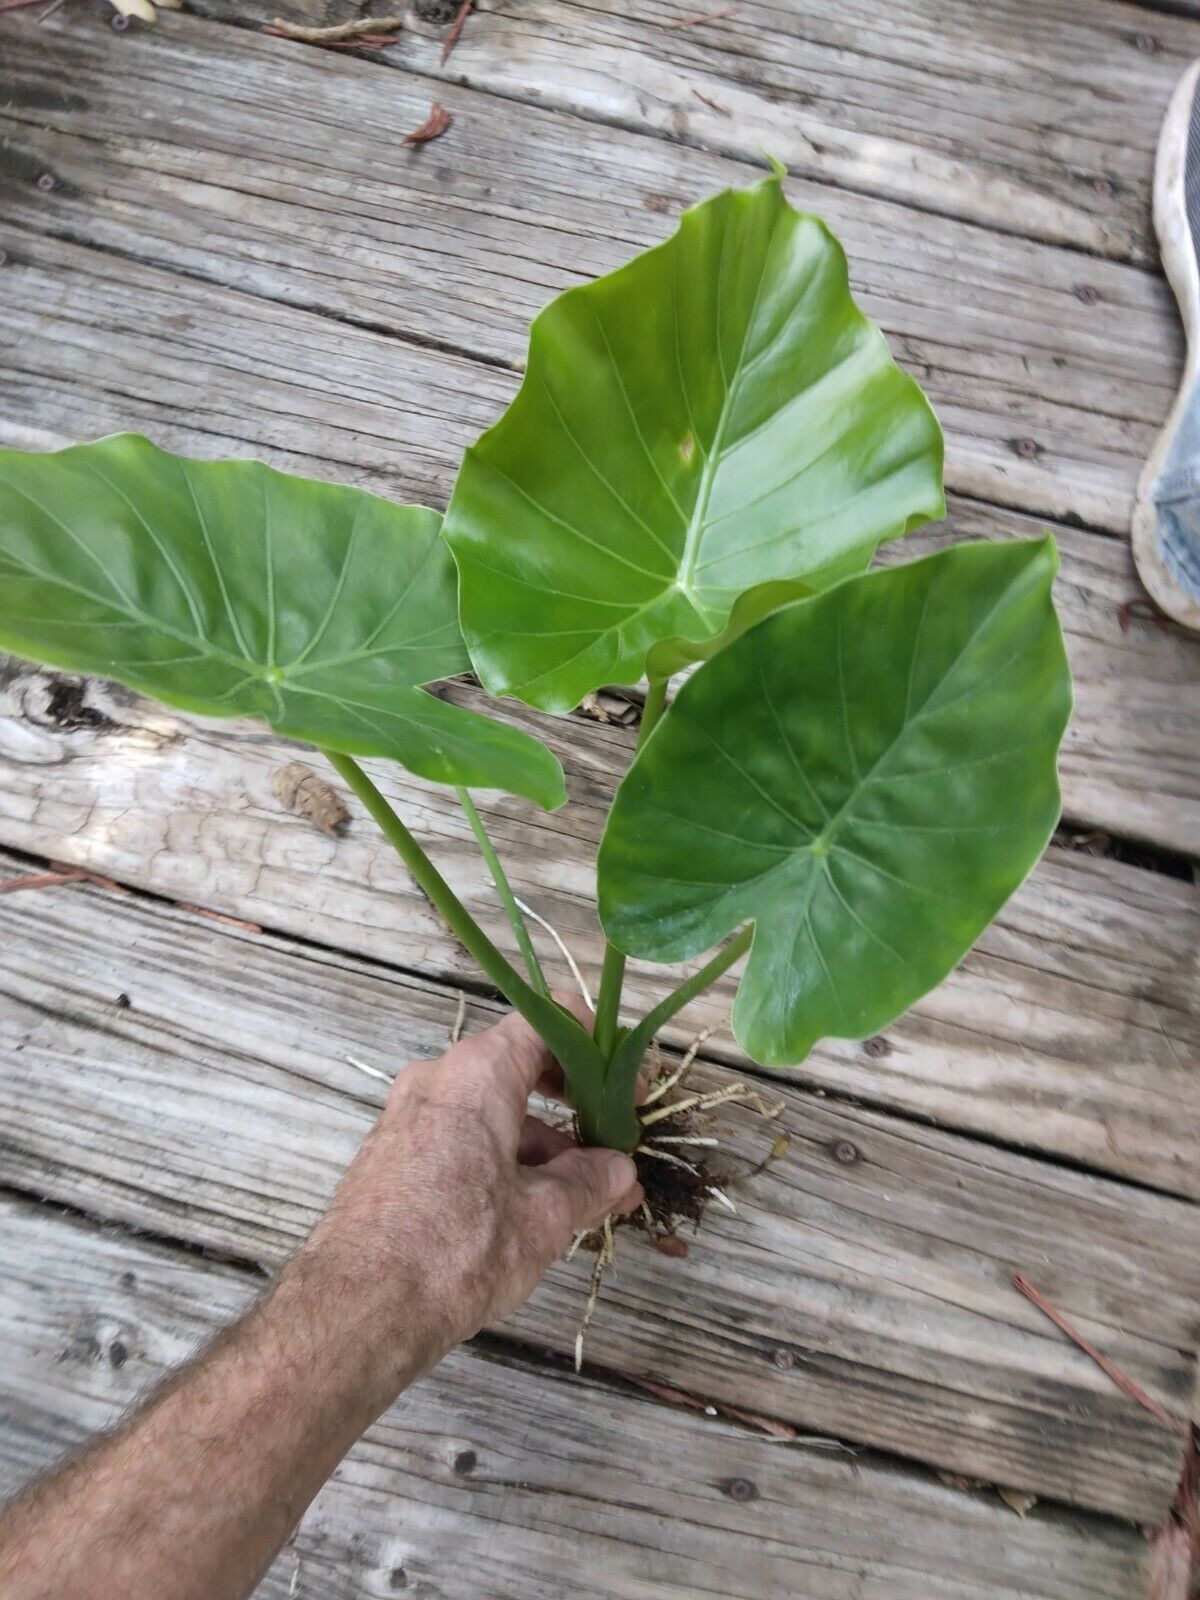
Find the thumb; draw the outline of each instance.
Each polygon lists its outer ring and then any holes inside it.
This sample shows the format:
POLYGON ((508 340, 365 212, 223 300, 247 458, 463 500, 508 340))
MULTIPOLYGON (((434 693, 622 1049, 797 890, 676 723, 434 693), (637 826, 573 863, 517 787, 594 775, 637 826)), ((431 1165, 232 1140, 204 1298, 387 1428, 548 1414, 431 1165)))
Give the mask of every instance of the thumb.
POLYGON ((562 1233, 565 1241, 582 1229, 595 1227, 612 1211, 630 1212, 640 1203, 642 1192, 633 1158, 620 1152, 605 1149, 572 1147, 531 1172, 531 1179, 541 1188, 553 1207, 556 1230, 562 1233))

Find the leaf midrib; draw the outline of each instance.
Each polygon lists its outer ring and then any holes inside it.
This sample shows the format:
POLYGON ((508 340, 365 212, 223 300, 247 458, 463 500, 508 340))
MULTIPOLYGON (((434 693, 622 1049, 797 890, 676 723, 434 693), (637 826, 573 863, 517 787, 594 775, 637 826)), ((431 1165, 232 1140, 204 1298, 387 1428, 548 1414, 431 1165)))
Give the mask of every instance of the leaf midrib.
MULTIPOLYGON (((725 434, 748 366, 745 358, 752 331, 755 325, 777 225, 776 220, 764 245, 759 278, 739 350, 733 380, 726 383, 722 406, 710 446, 706 454, 696 498, 686 531, 677 584, 704 624, 711 628, 713 624, 696 597, 694 583, 696 565, 707 520, 708 508, 721 462, 725 434)), ((721 277, 729 235, 727 228, 722 246, 721 277)))
MULTIPOLYGON (((362 647, 337 657, 319 658, 302 666, 315 641, 311 641, 294 661, 281 666, 256 660, 253 656, 229 651, 199 633, 191 633, 139 607, 122 591, 106 597, 60 574, 49 574, 8 550, 0 551, 0 559, 20 574, 54 588, 62 588, 149 631, 197 648, 199 659, 210 659, 246 672, 236 691, 252 681, 267 683, 278 698, 278 689, 292 687, 299 677, 344 665, 350 662, 410 648, 452 626, 449 622, 430 632, 373 651, 366 647, 396 615, 438 542, 435 535, 401 595, 362 647)), ((154 531, 132 501, 89 462, 90 469, 122 498, 138 518, 174 576, 194 618, 196 614, 194 598, 154 531)), ((191 482, 185 475, 226 609, 240 639, 241 629, 234 620, 223 578, 215 558, 191 482)), ((23 488, 7 479, 0 478, 7 488, 23 498, 78 543, 78 535, 23 488)), ((274 582, 268 584, 268 601, 271 612, 271 655, 274 650, 274 582)), ((342 594, 339 583, 322 626, 322 632, 342 594)), ((321 695, 329 691, 308 688, 303 693, 321 695)), ((155 663, 166 667, 176 663, 155 663)))
MULTIPOLYGON (((828 857, 838 853, 850 855, 873 867, 873 863, 837 843, 840 832, 865 790, 878 780, 889 759, 926 712, 935 695, 956 672, 962 660, 1015 589, 1036 575, 1036 566, 1032 561, 1009 580, 977 623, 914 713, 907 708, 901 726, 865 774, 858 776, 841 806, 817 833, 800 823, 753 779, 712 736, 708 729, 679 706, 674 709, 685 717, 769 804, 802 832, 809 834, 807 842, 788 848, 788 856, 749 877, 730 884, 720 899, 752 882, 760 882, 787 871, 808 856, 815 874, 829 874, 828 857)), ((923 635, 924 606, 914 645, 914 661, 910 665, 909 696, 913 666, 923 635)), ((792 762, 812 792, 811 782, 796 760, 788 742, 792 762)), ((746 846, 756 848, 760 842, 744 838, 746 846)), ((989 759, 1006 752, 993 752, 989 759)))

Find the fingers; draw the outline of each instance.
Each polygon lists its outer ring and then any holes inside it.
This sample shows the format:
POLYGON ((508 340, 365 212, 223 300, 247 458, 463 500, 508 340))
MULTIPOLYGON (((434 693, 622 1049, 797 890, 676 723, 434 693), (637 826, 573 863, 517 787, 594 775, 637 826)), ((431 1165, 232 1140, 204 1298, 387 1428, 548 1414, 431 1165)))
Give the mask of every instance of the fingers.
MULTIPOLYGON (((492 1027, 459 1043, 441 1059, 457 1073, 472 1072, 485 1076, 489 1084, 499 1090, 504 1102, 505 1115, 514 1136, 519 1130, 529 1096, 535 1089, 550 1097, 563 1098, 563 1078, 561 1069, 536 1030, 515 1010, 492 1027)), ((592 1011, 583 1000, 564 991, 556 991, 553 997, 584 1026, 591 1028, 592 1011)))
POLYGON ((533 1116, 526 1116, 522 1129, 517 1154, 517 1161, 528 1168, 542 1166, 564 1151, 573 1147, 575 1142, 567 1132, 550 1126, 533 1116))
MULTIPOLYGON (((559 988, 552 991, 552 998, 567 1011, 590 1033, 594 1023, 594 1013, 586 1001, 576 992, 559 988)), ((548 1098, 566 1101, 564 1077, 560 1064, 552 1058, 535 1085, 538 1092, 548 1098)))
POLYGON ((594 1022, 594 1012, 590 1005, 575 991, 558 988, 552 992, 552 997, 565 1009, 572 1013, 585 1029, 591 1032, 594 1022))
POLYGON ((579 1231, 598 1226, 610 1212, 629 1213, 641 1203, 642 1191, 632 1157, 615 1151, 573 1146, 527 1174, 531 1196, 555 1254, 579 1231))
POLYGON ((493 1074, 524 1103, 551 1066, 552 1057, 548 1048, 529 1023, 514 1010, 492 1027, 465 1041, 459 1048, 469 1061, 477 1063, 493 1074))

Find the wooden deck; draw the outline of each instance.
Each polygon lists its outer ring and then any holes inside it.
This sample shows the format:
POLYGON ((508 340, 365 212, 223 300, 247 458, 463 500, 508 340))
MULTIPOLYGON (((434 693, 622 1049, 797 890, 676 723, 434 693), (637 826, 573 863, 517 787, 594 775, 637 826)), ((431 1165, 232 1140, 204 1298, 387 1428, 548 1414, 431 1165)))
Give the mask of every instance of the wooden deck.
MULTIPOLYGON (((713 1600, 1183 1600, 1152 1575, 1183 1464, 1184 1440, 1119 1388, 1011 1284, 1018 1271, 1176 1419, 1194 1412, 1200 1324, 1200 891, 1188 858, 1200 853, 1200 643, 1120 608, 1139 593, 1125 538, 1137 475, 1175 391, 1182 344, 1148 224, 1153 141, 1174 80, 1200 49, 1200 4, 1072 0, 744 0, 731 15, 680 28, 713 0, 505 0, 479 6, 446 64, 429 0, 386 52, 333 53, 260 34, 282 0, 199 0, 196 14, 114 32, 103 8, 70 1, 43 23, 36 7, 0 15, 0 444, 47 448, 129 426, 196 455, 245 454, 403 499, 444 505, 460 451, 515 392, 528 318, 556 291, 667 235, 679 210, 719 186, 752 181, 766 147, 790 164, 792 199, 824 214, 846 241, 858 295, 932 396, 946 429, 950 518, 888 559, 961 537, 1009 538, 1051 525, 1063 556, 1058 592, 1079 702, 1062 759, 1067 826, 1033 877, 955 974, 877 1042, 823 1044, 783 1088, 791 1149, 679 1263, 632 1245, 600 1303, 582 1379, 568 1368, 588 1267, 562 1263, 522 1313, 448 1360, 364 1439, 320 1498, 260 1592, 274 1597, 713 1600), (455 119, 435 145, 402 146, 437 98, 455 119)), ((111 688, 9 663, 0 673, 0 880, 66 860, 116 881, 0 895, 0 1494, 99 1425, 245 1303, 311 1223, 371 1117, 382 1087, 345 1063, 348 1053, 383 1067, 443 1048, 463 991, 470 1030, 496 1015, 480 979, 360 812, 336 844, 279 808, 270 780, 294 751, 258 727, 193 721, 111 688)), ((560 929, 586 968, 599 965, 590 865, 608 797, 632 750, 632 729, 579 716, 559 722, 510 707, 562 755, 573 803, 553 818, 500 798, 486 812, 520 893, 560 929)), ((499 939, 505 930, 450 794, 382 765, 374 771, 471 908, 499 939)), ((694 1005, 669 1044, 728 1013, 728 988, 694 1005)), ((746 1069, 726 1032, 705 1046, 707 1073, 746 1069)), ((631 1001, 657 993, 662 971, 633 967, 631 1001)))

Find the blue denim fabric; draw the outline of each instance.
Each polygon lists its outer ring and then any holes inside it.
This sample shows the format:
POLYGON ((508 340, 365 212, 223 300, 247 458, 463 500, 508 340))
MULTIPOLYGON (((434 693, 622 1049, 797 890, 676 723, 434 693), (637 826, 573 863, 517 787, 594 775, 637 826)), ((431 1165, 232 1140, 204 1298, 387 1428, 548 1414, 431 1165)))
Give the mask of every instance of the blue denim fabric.
POLYGON ((1153 491, 1153 498, 1158 511, 1158 528, 1161 554, 1165 565, 1173 578, 1191 599, 1200 602, 1200 391, 1194 391, 1172 442, 1166 463, 1153 491))

